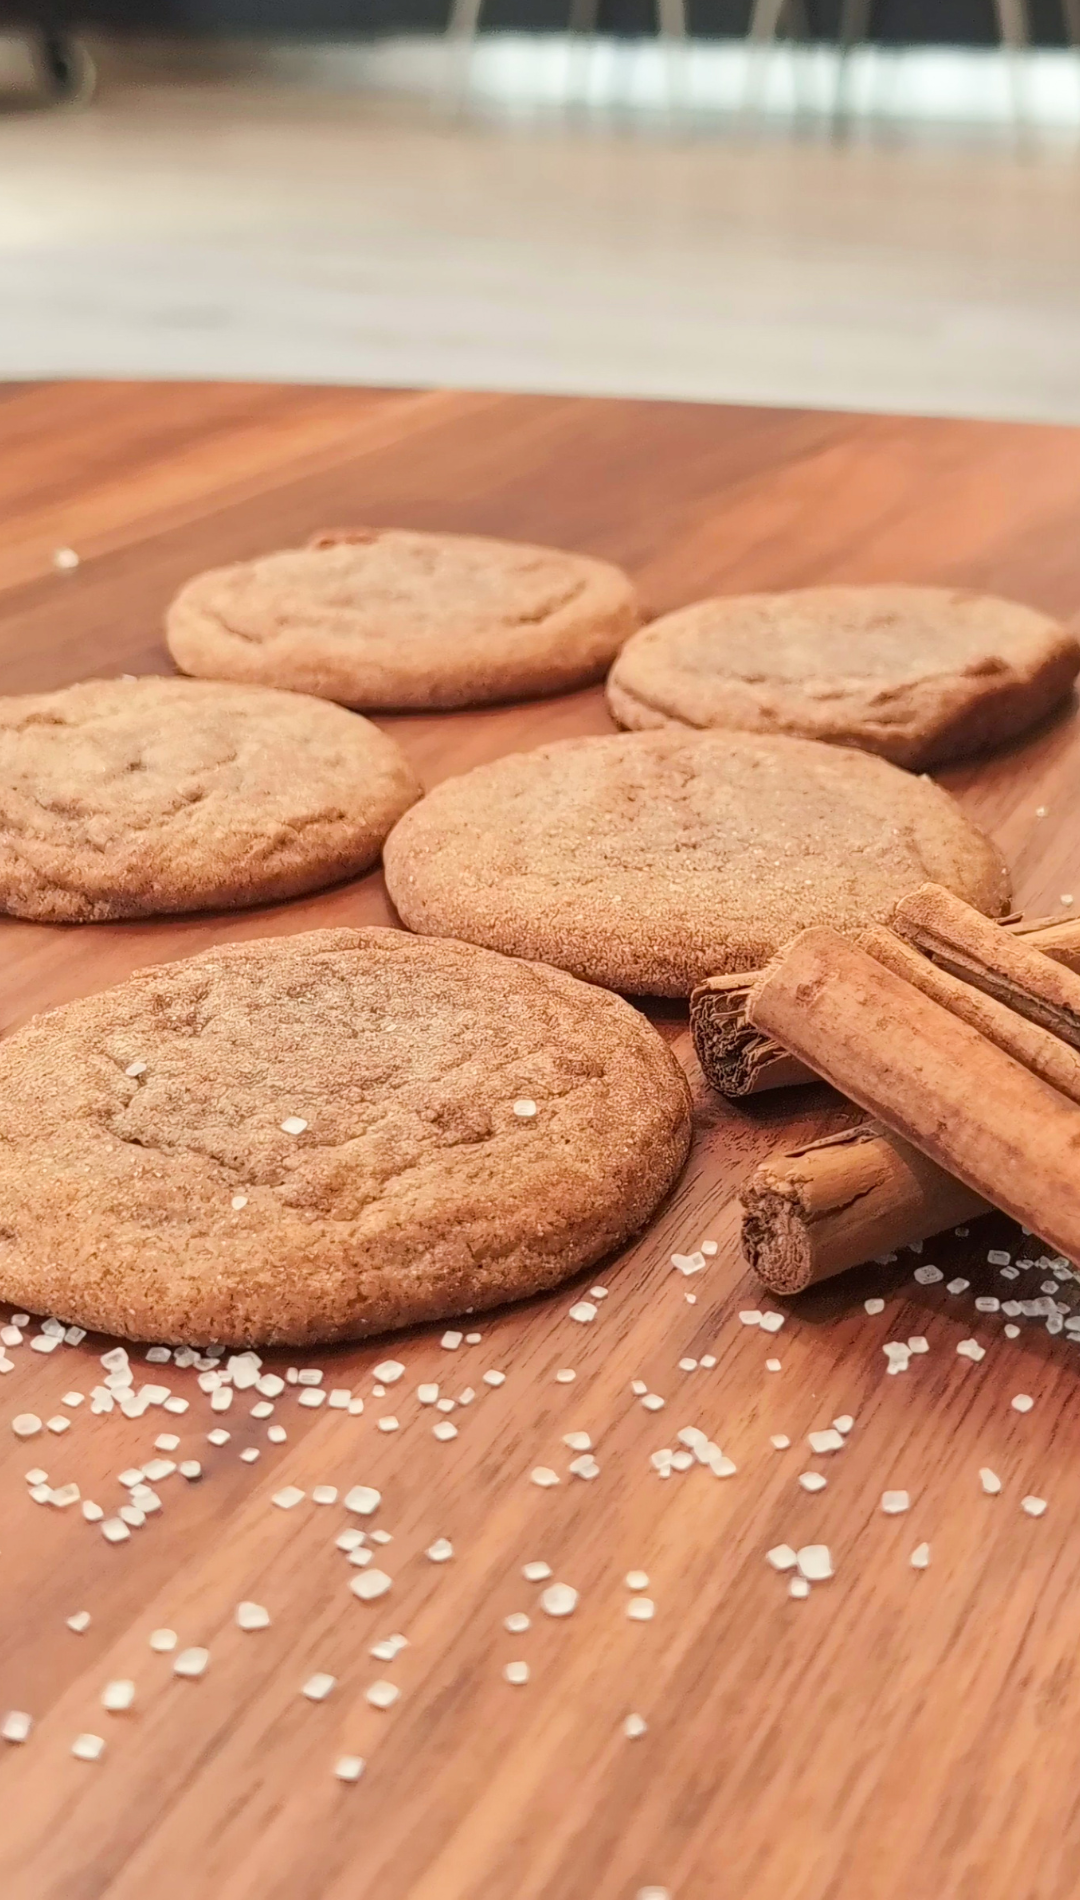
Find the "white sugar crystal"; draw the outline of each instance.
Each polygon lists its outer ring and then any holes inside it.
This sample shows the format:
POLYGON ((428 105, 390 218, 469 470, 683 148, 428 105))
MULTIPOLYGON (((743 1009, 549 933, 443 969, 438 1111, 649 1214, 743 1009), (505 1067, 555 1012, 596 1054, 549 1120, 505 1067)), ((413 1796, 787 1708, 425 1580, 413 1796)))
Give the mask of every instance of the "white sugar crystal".
POLYGON ((513 1102, 513 1114, 520 1119, 531 1119, 537 1115, 537 1105, 535 1101, 529 1098, 519 1098, 513 1102))
POLYGON ((82 1517, 89 1522, 100 1522, 104 1517, 104 1511, 100 1506, 91 1500, 83 1499, 81 1506, 82 1517))
POLYGON ((944 1279, 944 1275, 938 1267, 928 1264, 922 1265, 915 1269, 913 1277, 919 1284, 928 1285, 938 1283, 944 1279))
POLYGON ((826 1488, 827 1481, 821 1473, 814 1471, 810 1471, 800 1474, 799 1483, 806 1492, 815 1493, 826 1488))
POLYGON ((186 1480, 192 1482, 202 1477, 202 1467, 198 1460, 183 1460, 178 1467, 179 1474, 186 1480))
POLYGON ((974 1302, 975 1309, 981 1313, 988 1314, 995 1313, 1000 1310, 1001 1302, 996 1296, 978 1296, 974 1302))
POLYGON ((353 1755, 341 1755, 335 1763, 334 1774, 337 1779, 345 1783, 353 1784, 359 1781, 364 1771, 365 1763, 363 1758, 353 1755))
POLYGON ((795 1550, 787 1544, 781 1544, 769 1550, 766 1554, 766 1560, 775 1569, 781 1573, 795 1567, 797 1563, 797 1555, 795 1550))
POLYGON ((85 1732, 77 1735, 71 1746, 71 1754, 78 1759, 89 1762, 98 1761, 105 1751, 104 1739, 92 1733, 85 1732))
POLYGON ((47 1483, 49 1474, 44 1468, 34 1467, 25 1473, 25 1481, 30 1485, 38 1485, 47 1483))
POLYGON ((372 1487, 357 1484, 347 1492, 343 1501, 346 1509, 360 1516, 370 1516, 377 1510, 382 1501, 381 1493, 372 1487))
POLYGON ((534 1561, 525 1564, 522 1569, 522 1575, 528 1581, 534 1583, 542 1582, 551 1577, 552 1573, 551 1567, 543 1561, 534 1561))
POLYGON ((233 1401, 233 1393, 231 1388, 227 1386, 221 1386, 212 1393, 210 1398, 211 1410, 216 1413, 222 1413, 230 1409, 233 1401))
POLYGON ((909 1509, 910 1503, 909 1492, 902 1490, 884 1491, 881 1498, 881 1509, 885 1514, 892 1515, 904 1513, 909 1509))
POLYGON ((628 1599, 626 1606, 626 1615, 630 1620, 639 1621, 651 1621, 655 1613, 655 1605, 652 1599, 646 1596, 634 1596, 628 1599))
POLYGON ((317 1702, 322 1702, 330 1695, 336 1686, 336 1678, 325 1672, 315 1672, 302 1686, 301 1692, 307 1699, 317 1702))
POLYGON ((624 1720, 622 1727, 623 1734, 629 1739, 636 1739, 647 1732, 647 1724, 644 1718, 638 1713, 631 1713, 624 1720))
POLYGON ((867 1314, 871 1316, 875 1316, 883 1312, 885 1307, 885 1302, 883 1298, 876 1297, 868 1298, 864 1301, 864 1309, 867 1314))
POLYGON ((897 1363, 905 1367, 910 1357, 910 1348, 906 1341, 887 1341, 883 1346, 882 1350, 887 1359, 892 1363, 897 1363))
POLYGON ((1032 1495, 1022 1498, 1021 1507, 1025 1513, 1033 1517, 1041 1517, 1045 1512, 1047 1508, 1046 1500, 1032 1495))
POLYGON ((309 1387, 300 1391, 298 1398, 299 1405, 309 1409, 318 1409, 325 1403, 326 1393, 321 1389, 309 1387))
POLYGON ((777 1434, 770 1437, 770 1442, 773 1447, 778 1450, 784 1450, 790 1448, 791 1442, 790 1438, 786 1435, 782 1434, 777 1434))
POLYGON ((641 1399, 640 1403, 645 1410, 655 1412, 663 1409, 665 1402, 661 1396, 655 1393, 647 1392, 641 1399))
POLYGON ((549 1467, 537 1466, 530 1472, 530 1482, 542 1488, 549 1488, 559 1484, 560 1480, 557 1473, 549 1467))
POLYGON ((483 1382, 490 1387, 497 1388, 504 1384, 506 1376, 502 1371, 495 1369, 487 1370, 483 1375, 483 1382))
POLYGON ((563 1442, 567 1447, 576 1452, 588 1451, 592 1449, 592 1440, 589 1434, 583 1431, 572 1431, 563 1435, 563 1442))
POLYGON ((172 1415, 181 1415, 186 1413, 189 1408, 189 1402, 178 1395, 172 1395, 164 1402, 164 1409, 172 1415))
POLYGON ((425 1405, 434 1405, 438 1402, 440 1387, 435 1383, 424 1383, 417 1387, 417 1398, 419 1403, 425 1405))
POLYGON ((546 1614, 552 1617, 564 1617, 570 1615, 576 1607, 579 1600, 579 1593, 573 1587, 561 1582, 556 1582, 549 1585, 542 1593, 540 1599, 540 1606, 546 1614))
POLYGON ((174 1474, 177 1468, 174 1461, 164 1458, 158 1458, 149 1461, 143 1468, 143 1476, 152 1483, 157 1483, 174 1474))
POLYGON ((256 1388, 263 1397, 269 1399, 275 1399, 281 1395, 285 1389, 285 1382, 279 1375, 263 1373, 256 1382, 256 1388))
POLYGON ((649 1575, 643 1570, 631 1570, 624 1576, 624 1585, 633 1592, 641 1592, 647 1589, 649 1585, 649 1575))
POLYGON ((594 1321, 597 1315, 598 1308, 594 1303, 587 1301, 579 1301, 570 1307, 568 1315, 571 1319, 580 1323, 588 1323, 594 1321))
POLYGON ((381 1361, 375 1368, 371 1377, 385 1385, 393 1384, 403 1377, 406 1369, 402 1363, 394 1360, 381 1361))
POLYGON ((159 1434, 154 1443, 155 1449, 164 1453, 176 1451, 181 1441, 177 1435, 170 1433, 159 1434))
POLYGON ((277 1444, 283 1443, 287 1441, 287 1433, 284 1427, 277 1425, 271 1425, 267 1430, 267 1438, 269 1442, 277 1444))
POLYGON ((450 1421, 442 1420, 432 1428, 432 1435, 437 1439, 444 1442, 454 1439, 458 1434, 458 1428, 450 1421))
POLYGON ((776 1373, 780 1371, 782 1367, 782 1363, 779 1359, 770 1357, 765 1362, 766 1370, 772 1373, 776 1373))
POLYGON ((377 1420, 377 1429, 385 1433, 397 1431, 400 1427, 399 1421, 395 1415, 386 1415, 377 1420))
POLYGON ((104 1537, 111 1543, 119 1543, 127 1540, 130 1536, 130 1531, 126 1523, 119 1516, 101 1521, 101 1530, 104 1537))
POLYGON ((767 1333, 776 1333, 784 1326, 786 1318, 784 1314, 772 1311, 763 1312, 759 1322, 761 1330, 767 1333))
POLYGON ((24 1439, 37 1435, 42 1429, 42 1423, 39 1417, 31 1413, 23 1413, 15 1416, 12 1421, 12 1429, 16 1436, 24 1439))
POLYGON ((248 1205, 248 1196, 241 1194, 236 1194, 231 1199, 231 1206, 234 1211, 240 1211, 248 1205))
POLYGON ((692 1372, 698 1368, 698 1361, 692 1357, 683 1358, 678 1361, 678 1369, 687 1372, 692 1372))
POLYGON ((338 1498, 338 1487, 329 1485, 318 1485, 313 1488, 312 1494, 313 1502, 319 1505, 326 1506, 334 1505, 338 1498))
POLYGON ((69 1430, 71 1426, 71 1420, 65 1416, 57 1414, 51 1417, 46 1421, 47 1429, 54 1434, 59 1435, 69 1430))
POLYGON ((51 1496, 51 1502, 55 1507, 65 1509, 78 1502, 80 1498, 79 1486, 73 1482, 69 1483, 52 1491, 51 1496))
POLYGON ((258 1401, 251 1409, 251 1417, 260 1420, 265 1419, 272 1416, 275 1408, 270 1401, 258 1401))
POLYGON ((1027 1413, 1034 1407, 1034 1400, 1030 1395, 1021 1393, 1014 1396, 1011 1401, 1011 1408, 1018 1412, 1027 1413))
POLYGON ((365 1698, 371 1706, 381 1710, 390 1709, 400 1696, 400 1689, 396 1686, 383 1679, 372 1684, 365 1692, 365 1698))
POLYGON ((305 1498, 305 1491, 291 1484, 273 1495, 272 1501, 277 1507, 286 1510, 294 1509, 305 1498))
POLYGON ((365 1569, 365 1570, 351 1581, 350 1588, 353 1594, 362 1601, 374 1601, 388 1593, 392 1587, 392 1580, 386 1573, 376 1568, 365 1569))
POLYGON ((474 1345, 481 1343, 483 1335, 477 1331, 473 1331, 465 1334, 465 1344, 474 1345))
POLYGON ((453 1398, 447 1397, 443 1397, 435 1400, 436 1408, 442 1412, 449 1412, 456 1409, 456 1402, 453 1398))
POLYGON ((0 1726, 0 1737, 11 1744, 20 1744, 28 1739, 33 1725, 32 1718, 27 1712, 12 1710, 6 1713, 0 1726))
POLYGON ((968 1290, 970 1286, 970 1281, 966 1279, 957 1277, 948 1282, 945 1291, 951 1295, 958 1295, 968 1290))
POLYGON ((133 1706, 136 1691, 134 1682, 128 1679, 116 1679, 106 1684, 100 1698, 102 1706, 109 1712, 122 1712, 133 1706))
POLYGON ((789 1581, 788 1592, 789 1597, 796 1599, 806 1599, 810 1594, 810 1583, 803 1576, 795 1576, 789 1581))
POLYGON ((670 1468, 680 1472, 691 1469, 696 1461, 694 1457, 689 1451, 681 1450, 670 1456, 669 1464, 670 1468))
POLYGON ((797 1553, 797 1562, 800 1573, 809 1583, 826 1580, 834 1574, 829 1546, 817 1544, 801 1547, 797 1553))
POLYGON ((238 1627, 244 1631, 256 1631, 269 1627, 271 1620, 268 1610, 264 1606, 252 1601, 246 1600, 239 1603, 236 1609, 235 1618, 238 1627))
POLYGON ((910 1561, 911 1567, 922 1570, 929 1566, 930 1558, 930 1545, 924 1542, 915 1547, 911 1554, 910 1561))
POLYGON ((554 1375, 555 1382, 562 1384, 568 1384, 573 1382, 576 1377, 576 1372, 570 1368, 559 1368, 554 1375))
POLYGON ((439 1538, 428 1547, 425 1554, 432 1562, 441 1563, 448 1561, 453 1555, 453 1547, 451 1542, 445 1538, 439 1538))
POLYGON ((586 1453, 571 1461, 568 1468, 571 1474, 583 1480, 589 1481, 594 1479, 599 1475, 600 1467, 593 1454, 586 1453))
POLYGON ((153 1631, 148 1639, 150 1648, 158 1653, 168 1653, 176 1649, 178 1640, 176 1632, 166 1628, 161 1628, 153 1631))
POLYGON ((327 1402, 330 1409, 348 1410, 352 1396, 350 1388, 332 1388, 328 1394, 327 1402))
MULTIPOLYGON (((717 1364, 717 1358, 713 1355, 703 1355, 699 1363, 703 1369, 712 1370, 717 1364)), ((767 1366, 771 1369, 774 1363, 779 1362, 766 1361, 767 1366)))
POLYGON ((840 1450, 844 1444, 844 1437, 839 1429, 833 1427, 826 1429, 813 1431, 808 1434, 808 1443, 815 1454, 822 1455, 840 1450))
POLYGON ((0 1327, 0 1343, 9 1348, 16 1347, 22 1342, 23 1334, 20 1328, 10 1324, 0 1327))
POLYGON ((979 1470, 979 1477, 983 1492, 989 1495, 998 1495, 1002 1488, 1002 1482, 999 1476, 990 1468, 984 1467, 979 1470))
POLYGON ((441 1337, 440 1344, 443 1349, 450 1350, 457 1350, 462 1344, 463 1336, 460 1331, 448 1330, 441 1337))
POLYGON ((1011 1264, 1011 1255, 1008 1251, 991 1249, 987 1253, 987 1262, 991 1265, 1000 1267, 1011 1264))
POLYGON ((675 1270, 688 1277, 703 1271, 706 1265, 706 1259, 703 1251, 697 1250, 687 1255, 673 1254, 670 1258, 670 1264, 675 1270))
POLYGON ((91 1620, 90 1613, 84 1610, 75 1613, 65 1619, 67 1627, 75 1633, 81 1634, 89 1627, 91 1620))
POLYGON ((840 1415, 832 1421, 834 1428, 846 1437, 851 1431, 855 1422, 853 1415, 840 1415))
POLYGON ((199 1647, 191 1647, 180 1652, 174 1660, 173 1673, 182 1677, 192 1679, 199 1677, 205 1672, 209 1659, 209 1653, 207 1649, 199 1647))
POLYGON ((531 1627, 531 1618, 523 1612, 515 1612, 507 1616, 504 1620, 504 1627, 511 1633, 523 1633, 531 1627))
POLYGON ((393 1661, 399 1652, 409 1646, 406 1638, 398 1632, 385 1639, 381 1639, 370 1647, 369 1654, 375 1659, 389 1662, 393 1661))
POLYGON ((753 1327, 760 1327, 762 1318, 760 1311, 753 1309, 740 1311, 738 1316, 740 1321, 744 1326, 753 1327))
POLYGON ((530 1674, 529 1664, 523 1661, 511 1661, 505 1665, 502 1673, 505 1680, 512 1685, 522 1685, 528 1682, 530 1674))
POLYGON ((959 1356, 963 1356, 974 1362, 978 1362, 985 1357, 985 1349, 973 1338, 962 1339, 957 1345, 956 1351, 959 1356))
POLYGON ((132 1528, 141 1528, 145 1523, 145 1514, 142 1508, 130 1504, 120 1507, 118 1516, 124 1523, 132 1528))
POLYGON ((1014 1324, 1007 1324, 1003 1330, 1006 1338, 1014 1339, 1020 1336, 1020 1328, 1014 1324))
POLYGON ((303 1133, 308 1127, 307 1121, 302 1117, 295 1115, 288 1115, 280 1124, 281 1130, 287 1134, 295 1136, 303 1133))
POLYGON ((41 1333, 31 1341, 31 1349, 43 1354, 48 1354, 59 1348, 63 1335, 57 1336, 41 1333))

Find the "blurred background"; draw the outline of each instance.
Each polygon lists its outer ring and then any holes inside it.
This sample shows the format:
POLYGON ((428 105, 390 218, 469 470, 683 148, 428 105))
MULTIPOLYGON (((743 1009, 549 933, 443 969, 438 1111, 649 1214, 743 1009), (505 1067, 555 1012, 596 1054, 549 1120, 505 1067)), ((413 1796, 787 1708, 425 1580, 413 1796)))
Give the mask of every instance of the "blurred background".
POLYGON ((408 384, 716 399, 1080 422, 1080 0, 655 0, 450 0, 320 0, 154 0, 41 8, 0 3, 0 376, 213 377, 408 384))

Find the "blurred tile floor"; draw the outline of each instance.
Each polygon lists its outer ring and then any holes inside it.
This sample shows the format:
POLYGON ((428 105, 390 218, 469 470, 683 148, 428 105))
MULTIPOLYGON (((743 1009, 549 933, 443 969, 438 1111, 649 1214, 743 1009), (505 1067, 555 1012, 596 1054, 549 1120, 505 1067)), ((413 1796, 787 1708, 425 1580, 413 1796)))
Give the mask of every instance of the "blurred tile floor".
POLYGON ((290 86, 169 83, 108 88, 89 110, 0 115, 0 374, 216 377, 422 384, 695 398, 1080 421, 1080 173, 1074 144, 998 139, 826 137, 570 122, 459 119, 404 103, 290 86))

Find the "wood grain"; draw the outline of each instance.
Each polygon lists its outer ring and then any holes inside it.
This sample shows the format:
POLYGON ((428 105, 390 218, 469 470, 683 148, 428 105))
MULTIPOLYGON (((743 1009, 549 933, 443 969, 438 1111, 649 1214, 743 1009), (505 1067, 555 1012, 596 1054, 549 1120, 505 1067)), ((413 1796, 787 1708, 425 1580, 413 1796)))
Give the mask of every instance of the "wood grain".
MULTIPOLYGON (((0 1755, 0 1894, 19 1900, 630 1900, 649 1883, 689 1900, 1067 1900, 1080 1850, 1076 1348, 1031 1326, 1013 1343, 971 1297, 1018 1291, 984 1263, 988 1239, 1016 1247, 1017 1231, 998 1219, 923 1254, 973 1285, 963 1297, 912 1282, 910 1257, 805 1295, 773 1338, 737 1319, 761 1297, 737 1257, 735 1190, 763 1154, 842 1126, 847 1111, 822 1089, 733 1108, 696 1083, 698 1135, 686 1177, 650 1232, 598 1277, 611 1291, 591 1326, 569 1321, 570 1293, 484 1319, 482 1344, 449 1353, 428 1333, 317 1357, 328 1381, 364 1395, 364 1416, 301 1410, 291 1387, 275 1408, 289 1441, 273 1447, 243 1394, 219 1420, 187 1371, 163 1375, 192 1405, 183 1418, 73 1415, 68 1434, 16 1440, 8 1421, 97 1382, 102 1340, 41 1357, 23 1344, 0 1386, 0 1703, 35 1715, 31 1740, 0 1755), (201 1484, 162 1480, 163 1511, 115 1549, 76 1515, 27 1501, 23 1473, 37 1464, 115 1509, 119 1474, 171 1428, 206 1468, 201 1484), (276 1489, 378 1485, 392 1594, 368 1606, 349 1594, 340 1505, 274 1509, 276 1489), (726 1481, 701 1468, 660 1480, 648 1460, 685 1425, 703 1426, 739 1466, 726 1481), (777 1543, 828 1542, 838 1575, 794 1603, 764 1553, 777 1543), (541 1557, 582 1593, 573 1617, 545 1618, 520 1566, 541 1557), (145 1639, 160 1624, 212 1652, 202 1681, 179 1682, 145 1639), (478 1395, 439 1444, 414 1389, 425 1378, 478 1395), (843 1453, 815 1460, 804 1434, 848 1410, 857 1422, 843 1453), (602 1472, 592 1484, 568 1477, 567 1430, 590 1431, 602 1472), (932 1350, 888 1379, 881 1343, 920 1332, 932 1350), (647 1570, 655 1620, 628 1621, 624 1572, 647 1570), (708 1235, 720 1244, 706 1271, 685 1279, 668 1262, 708 1235), (138 1684, 129 1716, 101 1711, 101 1686, 124 1675, 138 1684), (371 1370, 389 1352, 408 1368, 383 1401, 373 1400, 371 1370), (232 1617, 241 1597, 267 1604, 271 1628, 242 1635, 232 1617), (108 1739, 96 1766, 71 1759, 70 1740, 85 1729, 108 1739), (398 1629, 411 1643, 392 1666, 370 1658, 369 1643, 398 1629), (344 1788, 331 1772, 342 1750, 368 1758, 362 1783, 344 1788), (401 1701, 381 1714, 363 1696, 378 1676, 400 1684, 401 1701), (325 1705, 298 1693, 316 1668, 339 1678, 325 1705), (906 1516, 880 1514, 883 1488, 910 1490, 906 1516), (668 1402, 650 1414, 629 1390, 638 1377, 668 1402), (563 1473, 552 1491, 527 1482, 538 1462, 563 1473), (523 1689, 501 1679, 512 1657, 533 1668, 523 1689), (978 1365, 954 1352, 968 1333, 988 1348, 978 1365), (829 1483, 811 1497, 796 1476, 814 1464, 829 1483), (1001 1473, 1001 1497, 980 1493, 981 1464, 1001 1473), (422 1554, 441 1535, 456 1549, 445 1566, 422 1554), (1020 1512, 1026 1492, 1050 1501, 1042 1520, 1020 1512), (524 1636, 501 1626, 519 1608, 535 1616, 524 1636), (650 1726, 633 1742, 620 1729, 632 1709, 650 1726), (933 1546, 925 1575, 908 1562, 921 1540, 933 1546), (94 1619, 82 1637, 63 1625, 80 1608, 94 1619), (706 1354, 718 1365, 686 1374, 677 1361, 706 1354), (232 1438, 214 1450, 204 1434, 223 1422, 232 1438), (880 1318, 862 1311, 870 1291, 888 1300, 880 1318), (1023 1417, 1008 1402, 1021 1390, 1037 1400, 1023 1417)), ((159 628, 165 601, 190 571, 352 521, 472 529, 576 546, 627 563, 655 612, 712 590, 883 578, 982 584, 1070 616, 1080 607, 1080 431, 560 399, 277 388, 93 385, 11 390, 1 406, 0 687, 15 692, 118 671, 169 670, 159 628), (60 543, 83 558, 71 575, 50 568, 60 543)), ((324 896, 236 916, 64 930, 0 921, 0 1025, 213 941, 337 922, 393 921, 377 875, 324 896)), ((1009 854, 1021 904, 1044 914, 1080 890, 1080 744, 1071 710, 1022 746, 942 775, 1009 854)), ((518 747, 609 727, 599 691, 481 713, 390 720, 427 782, 518 747)), ((651 1013, 692 1068, 684 1010, 662 1004, 651 1013)))

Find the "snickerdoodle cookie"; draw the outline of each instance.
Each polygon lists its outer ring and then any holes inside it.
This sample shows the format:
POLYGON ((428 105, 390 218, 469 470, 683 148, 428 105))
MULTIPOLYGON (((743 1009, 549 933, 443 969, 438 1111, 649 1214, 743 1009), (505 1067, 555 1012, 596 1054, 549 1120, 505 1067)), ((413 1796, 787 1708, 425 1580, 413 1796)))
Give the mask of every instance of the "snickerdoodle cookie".
POLYGON ((512 954, 540 958, 592 981, 632 992, 684 995, 708 974, 759 967, 798 930, 824 921, 843 928, 885 920, 901 895, 928 879, 940 883, 991 915, 1008 908, 1009 878, 1000 854, 943 790, 863 752, 779 737, 667 730, 562 741, 499 760, 441 784, 399 821, 383 849, 388 888, 402 920, 414 930, 458 937, 512 954))
POLYGON ((315 699, 266 689, 147 677, 90 681, 55 692, 0 699, 0 910, 49 922, 86 922, 215 907, 240 907, 316 889, 366 869, 377 857, 386 832, 422 790, 399 746, 369 721, 315 699))
POLYGON ((178 666, 188 674, 289 688, 365 709, 445 709, 561 692, 599 678, 640 621, 632 585, 623 571, 603 561, 559 550, 464 535, 364 529, 319 536, 309 545, 203 573, 184 586, 167 613, 167 641, 178 666))
POLYGON ((785 734, 860 747, 915 770, 981 750, 1027 729, 1067 694, 1080 667, 1080 642, 1049 616, 1016 602, 963 590, 899 585, 825 587, 706 600, 667 615, 641 630, 622 650, 608 678, 608 700, 617 722, 633 730, 674 725, 785 734))
POLYGON ((0 1044, 0 1298, 90 1328, 169 1343, 313 1344, 473 1311, 550 1288, 618 1247, 645 1223, 682 1168, 690 1139, 689 1092, 682 1070, 658 1032, 626 1002, 547 967, 387 929, 332 930, 236 944, 136 974, 118 986, 41 1016, 0 1044))

